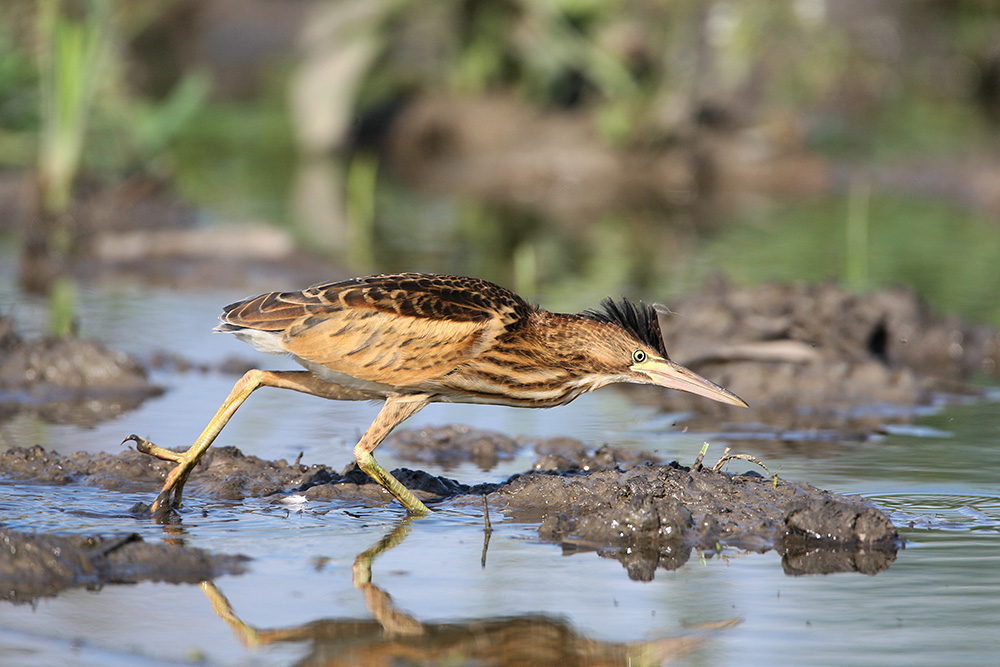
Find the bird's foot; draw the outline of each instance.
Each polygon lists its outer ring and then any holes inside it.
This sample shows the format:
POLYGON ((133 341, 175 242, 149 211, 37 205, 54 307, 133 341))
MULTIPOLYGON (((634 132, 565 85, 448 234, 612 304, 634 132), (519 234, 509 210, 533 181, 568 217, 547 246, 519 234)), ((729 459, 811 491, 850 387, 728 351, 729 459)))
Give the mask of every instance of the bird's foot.
POLYGON ((411 515, 422 516, 432 513, 430 509, 406 487, 374 460, 370 453, 360 452, 356 448, 355 452, 359 467, 375 481, 395 497, 408 511, 411 515))
POLYGON ((197 461, 192 461, 189 452, 177 452, 160 447, 145 439, 133 434, 128 437, 121 443, 134 442, 137 450, 142 453, 164 460, 171 461, 177 464, 167 475, 164 484, 150 508, 150 512, 154 517, 180 508, 183 487, 192 468, 197 461))
POLYGON ((427 515, 431 513, 430 509, 406 487, 392 476, 387 473, 388 481, 379 479, 373 475, 377 481, 393 495, 400 503, 404 505, 410 515, 418 517, 427 515))

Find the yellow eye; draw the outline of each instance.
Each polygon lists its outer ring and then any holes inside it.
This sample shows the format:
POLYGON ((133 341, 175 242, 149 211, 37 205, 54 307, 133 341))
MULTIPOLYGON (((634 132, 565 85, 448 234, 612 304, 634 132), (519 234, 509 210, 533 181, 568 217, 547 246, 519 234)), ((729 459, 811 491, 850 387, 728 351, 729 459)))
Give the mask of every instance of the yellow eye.
POLYGON ((635 364, 640 364, 646 361, 647 357, 646 353, 640 349, 636 349, 632 354, 632 362, 635 364))

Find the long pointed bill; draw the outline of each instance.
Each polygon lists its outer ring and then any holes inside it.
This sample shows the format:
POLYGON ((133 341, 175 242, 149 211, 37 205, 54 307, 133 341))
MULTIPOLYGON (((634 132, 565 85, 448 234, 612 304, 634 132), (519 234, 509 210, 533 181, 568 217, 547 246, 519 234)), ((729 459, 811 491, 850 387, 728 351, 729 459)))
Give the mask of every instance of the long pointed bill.
POLYGON ((745 401, 734 394, 686 368, 669 360, 654 358, 648 358, 645 362, 631 366, 631 370, 643 373, 650 378, 653 384, 702 396, 719 402, 742 407, 749 407, 745 401))

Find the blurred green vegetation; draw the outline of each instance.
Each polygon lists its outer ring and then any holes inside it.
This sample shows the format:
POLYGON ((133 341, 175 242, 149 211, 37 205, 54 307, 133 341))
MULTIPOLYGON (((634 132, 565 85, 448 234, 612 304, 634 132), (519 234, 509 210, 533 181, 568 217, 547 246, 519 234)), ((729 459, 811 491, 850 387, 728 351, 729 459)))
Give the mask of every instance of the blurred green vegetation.
MULTIPOLYGON (((850 17, 847 4, 809 0, 740 3, 700 0, 447 0, 433 3, 398 0, 358 20, 377 36, 378 50, 350 101, 358 136, 374 115, 421 95, 474 96, 501 91, 540 111, 587 116, 604 142, 619 149, 666 150, 706 126, 752 132, 785 115, 796 117, 800 149, 861 171, 869 164, 909 164, 972 155, 994 160, 1000 144, 1000 6, 975 0, 900 6, 875 1, 850 17)), ((999 325, 1000 222, 960 201, 906 198, 862 181, 813 199, 758 197, 719 209, 644 204, 573 225, 548 220, 530 205, 414 191, 384 167, 377 140, 353 135, 325 151, 343 161, 343 199, 353 263, 375 270, 430 270, 477 274, 511 284, 529 295, 545 293, 547 304, 572 310, 614 291, 661 299, 694 288, 716 272, 742 283, 766 280, 839 280, 863 289, 896 283, 912 285, 940 308, 999 325)), ((228 98, 218 93, 219 72, 195 62, 181 69, 168 89, 153 93, 131 83, 129 72, 158 64, 140 61, 129 47, 135 37, 185 3, 171 0, 135 4, 117 0, 48 1, 92 17, 106 10, 101 26, 106 65, 101 71, 81 57, 81 69, 62 84, 81 85, 92 70, 89 122, 80 127, 79 167, 90 181, 110 181, 138 172, 171 178, 179 194, 215 216, 295 225, 290 201, 301 159, 287 99, 288 80, 295 68, 293 45, 271 64, 252 96, 228 98)), ((0 6, 0 167, 33 169, 41 165, 52 79, 40 56, 81 40, 61 32, 46 52, 33 3, 21 0, 0 6)), ((774 150, 761 129, 761 151, 774 150)), ((349 8, 351 0, 328 5, 349 8)))
POLYGON ((84 152, 85 139, 94 99, 101 85, 103 70, 110 50, 110 1, 95 0, 82 11, 73 11, 58 0, 42 0, 38 5, 36 22, 39 116, 38 149, 34 172, 38 206, 35 219, 29 221, 21 266, 22 281, 26 287, 48 292, 50 308, 50 332, 58 336, 69 336, 73 332, 75 317, 75 283, 62 272, 62 260, 72 252, 72 234, 64 218, 73 201, 73 189, 84 152))
MULTIPOLYGON (((749 123, 777 110, 792 109, 808 117, 808 145, 826 154, 879 159, 965 149, 996 139, 997 126, 983 110, 982 86, 974 79, 995 52, 994 35, 1000 27, 1000 8, 985 2, 932 3, 908 9, 901 20, 914 34, 896 34, 876 10, 868 28, 828 17, 838 3, 799 1, 729 3, 698 0, 503 0, 448 0, 440 3, 396 2, 376 18, 383 48, 355 95, 358 116, 415 92, 448 90, 465 95, 512 89, 528 103, 544 107, 584 109, 611 143, 658 142, 678 128, 671 110, 680 98, 690 107, 705 103, 729 108, 749 123), (927 34, 932 38, 921 59, 909 59, 912 53, 927 34)), ((211 83, 204 71, 190 70, 165 102, 127 89, 120 67, 106 74, 87 139, 86 168, 117 170, 151 165, 176 169, 184 193, 210 206, 243 194, 281 201, 288 188, 295 150, 285 102, 283 73, 253 100, 207 100, 211 83)), ((39 130, 38 73, 30 39, 15 39, 14 31, 33 24, 23 2, 13 2, 0 12, 0 30, 0 164, 25 164, 33 160, 23 136, 39 130)), ((178 2, 150 2, 137 11, 130 3, 91 0, 82 6, 114 7, 112 45, 116 61, 124 59, 127 41, 178 2)))
MULTIPOLYGON (((976 320, 1000 326, 1000 301, 996 296, 1000 281, 1000 235, 997 222, 945 202, 888 196, 872 196, 868 206, 867 265, 867 289, 901 284, 913 287, 941 311, 961 313, 976 320)), ((826 198, 809 203, 787 203, 748 214, 706 245, 705 251, 711 265, 737 283, 759 283, 767 281, 845 281, 850 250, 847 229, 849 202, 844 198, 826 198)))
MULTIPOLYGON (((125 43, 172 3, 167 0, 139 4, 110 0, 46 0, 38 3, 12 2, 0 9, 0 149, 0 165, 42 168, 46 180, 72 181, 81 169, 91 177, 113 177, 137 170, 170 169, 166 148, 184 132, 192 132, 194 115, 206 105, 211 83, 204 72, 196 69, 186 73, 170 93, 158 100, 135 94, 126 81, 125 43)), ((57 200, 69 195, 57 192, 57 200)), ((235 150, 235 142, 226 149, 235 150)))
POLYGON ((290 120, 283 100, 275 94, 253 105, 229 101, 217 101, 194 110, 187 123, 165 147, 173 164, 175 183, 181 196, 225 217, 262 219, 283 224, 288 224, 288 200, 297 161, 290 120))
POLYGON ((40 114, 38 72, 29 54, 15 47, 11 33, 13 28, 10 23, 0 22, 0 142, 0 166, 16 166, 30 163, 35 149, 32 132, 38 130, 40 114))
POLYGON ((155 169, 165 147, 207 96, 208 84, 193 71, 161 105, 133 100, 125 84, 121 52, 123 31, 141 24, 151 15, 114 0, 43 0, 32 5, 12 2, 6 9, 0 40, 0 145, 5 151, 1 164, 25 167, 30 174, 32 201, 20 204, 29 212, 24 225, 19 271, 21 285, 27 290, 49 294, 51 332, 59 336, 71 335, 75 324, 75 284, 66 266, 76 251, 77 229, 73 228, 72 209, 81 170, 91 179, 95 174, 114 175, 155 169), (24 34, 17 30, 29 26, 33 29, 24 34))

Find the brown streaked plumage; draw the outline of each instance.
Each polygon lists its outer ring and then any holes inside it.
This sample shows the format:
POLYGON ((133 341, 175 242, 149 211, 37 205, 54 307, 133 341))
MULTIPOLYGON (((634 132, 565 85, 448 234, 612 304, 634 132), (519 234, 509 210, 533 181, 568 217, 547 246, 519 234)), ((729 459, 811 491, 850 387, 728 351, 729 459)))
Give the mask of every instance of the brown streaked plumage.
POLYGON ((133 434, 138 450, 176 463, 151 509, 180 506, 182 489, 190 472, 244 400, 261 385, 286 388, 338 400, 385 400, 385 406, 354 449, 357 464, 413 513, 427 513, 426 506, 375 461, 371 452, 395 426, 431 402, 485 403, 524 407, 554 407, 607 384, 623 382, 653 384, 694 393, 725 403, 747 406, 740 398, 669 360, 653 306, 606 299, 600 308, 577 314, 551 313, 530 305, 511 291, 480 279, 428 274, 397 274, 368 277, 318 285, 296 292, 275 292, 254 297, 226 306, 217 331, 232 333, 264 352, 289 354, 309 370, 289 372, 252 370, 243 376, 190 450, 180 454, 159 447, 133 434))

